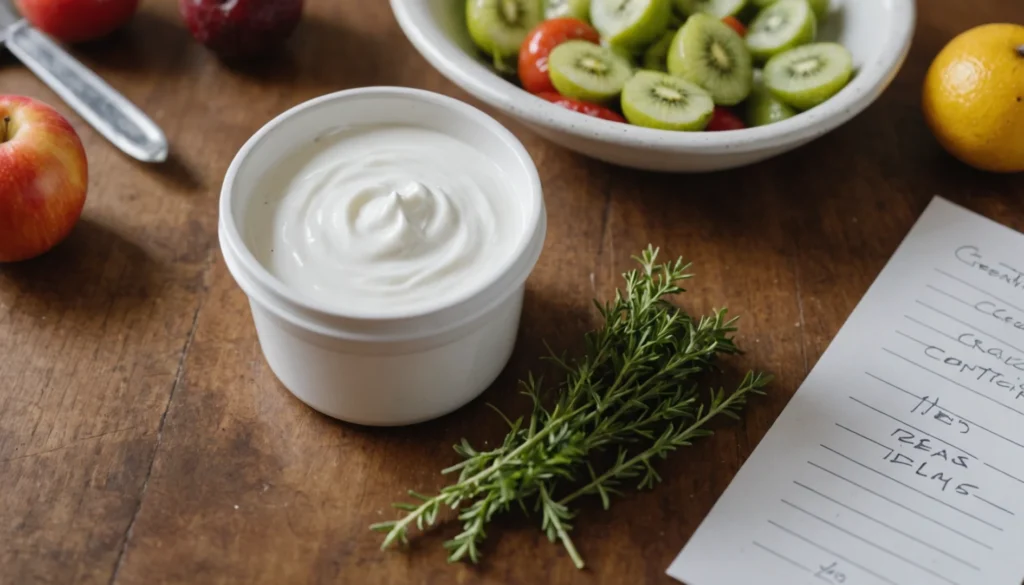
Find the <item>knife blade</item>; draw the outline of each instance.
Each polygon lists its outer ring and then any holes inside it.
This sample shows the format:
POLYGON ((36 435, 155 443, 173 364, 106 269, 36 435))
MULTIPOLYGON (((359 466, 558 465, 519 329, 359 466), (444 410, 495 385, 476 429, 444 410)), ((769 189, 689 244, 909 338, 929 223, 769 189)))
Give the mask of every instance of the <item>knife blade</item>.
POLYGON ((15 13, 6 0, 0 0, 0 42, 16 57, 102 135, 125 153, 143 162, 162 162, 167 159, 169 147, 163 131, 143 112, 98 76, 15 13))
POLYGON ((6 29, 19 20, 19 18, 8 5, 7 0, 0 0, 0 43, 3 43, 6 35, 6 29))

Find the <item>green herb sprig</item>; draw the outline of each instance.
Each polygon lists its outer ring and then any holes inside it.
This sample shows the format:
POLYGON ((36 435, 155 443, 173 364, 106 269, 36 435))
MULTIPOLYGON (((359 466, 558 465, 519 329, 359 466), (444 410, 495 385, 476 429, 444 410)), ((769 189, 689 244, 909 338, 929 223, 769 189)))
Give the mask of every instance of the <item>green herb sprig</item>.
POLYGON ((693 276, 682 259, 662 264, 657 263, 658 250, 648 246, 636 259, 641 268, 624 273, 625 291, 616 290, 613 301, 596 305, 605 321, 601 328, 586 335, 585 355, 575 360, 553 355, 549 358, 563 376, 550 398, 532 372, 522 384, 524 394, 533 401, 530 417, 511 420, 495 408, 510 428, 500 447, 479 452, 464 439, 454 448, 463 461, 442 471, 446 474, 458 473, 458 479, 431 497, 410 490, 414 503, 395 503, 394 507, 406 513, 399 519, 375 524, 370 528, 385 533, 382 549, 407 540, 412 525, 421 530, 435 524, 443 506, 457 511, 463 530, 446 544, 450 561, 469 560, 477 563, 492 518, 517 506, 526 512, 540 512, 541 527, 552 542, 559 540, 578 569, 585 565, 570 536, 577 511, 571 507, 580 497, 596 495, 606 510, 628 482, 645 490, 662 481, 653 464, 696 439, 712 434, 706 425, 720 415, 737 419, 749 395, 762 393, 771 376, 749 372, 734 391, 712 390, 704 401, 694 378, 712 369, 717 356, 739 353, 732 340, 736 319, 727 319, 725 309, 694 319, 667 299, 684 291, 680 284, 693 276), (613 453, 611 465, 599 465, 613 453))

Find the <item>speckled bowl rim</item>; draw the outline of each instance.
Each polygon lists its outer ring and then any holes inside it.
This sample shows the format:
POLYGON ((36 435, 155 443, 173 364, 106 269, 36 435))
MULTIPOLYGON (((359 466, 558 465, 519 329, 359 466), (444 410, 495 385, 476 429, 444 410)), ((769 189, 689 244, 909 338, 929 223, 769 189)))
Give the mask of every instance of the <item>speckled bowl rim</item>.
POLYGON ((693 153, 710 154, 760 151, 818 137, 849 121, 876 100, 894 79, 908 55, 913 38, 916 20, 915 0, 886 0, 891 19, 891 33, 884 38, 874 60, 862 64, 852 81, 834 97, 820 106, 784 121, 770 125, 729 132, 706 132, 684 133, 651 129, 582 116, 541 99, 504 80, 482 63, 466 53, 448 37, 431 16, 426 0, 390 0, 393 12, 403 32, 421 55, 444 76, 477 98, 530 124, 585 139, 632 148, 654 149, 670 153, 693 153))

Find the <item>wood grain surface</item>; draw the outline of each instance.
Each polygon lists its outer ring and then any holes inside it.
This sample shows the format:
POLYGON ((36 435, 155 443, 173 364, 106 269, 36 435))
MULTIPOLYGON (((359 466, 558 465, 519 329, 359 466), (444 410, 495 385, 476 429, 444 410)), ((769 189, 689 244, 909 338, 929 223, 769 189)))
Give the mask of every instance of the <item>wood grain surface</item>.
POLYGON ((216 243, 216 206, 221 179, 234 153, 255 130, 282 110, 319 94, 357 86, 385 84, 419 87, 474 101, 434 71, 407 43, 383 0, 312 0, 287 53, 256 68, 229 70, 189 38, 171 0, 146 0, 132 25, 107 40, 75 49, 75 54, 154 117, 171 139, 173 158, 166 166, 140 166, 118 153, 7 54, 0 58, 0 91, 37 97, 65 112, 83 138, 90 159, 91 183, 84 219, 67 242, 37 261, 0 267, 0 583, 5 584, 566 583, 671 583, 663 573, 781 410, 931 197, 937 193, 1017 229, 1024 229, 1024 177, 976 173, 942 153, 925 127, 918 104, 922 79, 933 55, 958 32, 987 21, 1024 22, 1024 3, 1005 0, 930 0, 919 4, 920 19, 911 56, 887 94, 857 119, 808 147, 749 169, 701 176, 656 175, 614 168, 557 148, 510 119, 499 118, 521 138, 539 166, 546 194, 551 230, 542 258, 530 280, 518 349, 504 375, 480 400, 440 420, 405 429, 370 429, 339 423, 305 408, 278 384, 261 356, 245 298, 225 268, 216 243), (696 311, 724 305, 742 316, 740 343, 748 353, 730 363, 730 376, 755 367, 778 376, 769 396, 752 403, 748 417, 672 458, 661 467, 665 482, 653 491, 628 495, 604 513, 591 501, 576 525, 575 539, 589 566, 582 572, 526 518, 511 517, 494 527, 481 566, 447 565, 440 544, 455 528, 451 523, 414 541, 408 551, 381 553, 368 525, 394 514, 387 506, 411 488, 427 492, 443 485, 439 470, 457 460, 450 446, 463 436, 478 444, 504 435, 502 423, 484 404, 490 401, 514 413, 526 410, 515 381, 538 363, 544 339, 555 347, 578 348, 581 334, 595 324, 590 299, 610 295, 630 257, 649 242, 693 261, 698 275, 683 302, 696 311))

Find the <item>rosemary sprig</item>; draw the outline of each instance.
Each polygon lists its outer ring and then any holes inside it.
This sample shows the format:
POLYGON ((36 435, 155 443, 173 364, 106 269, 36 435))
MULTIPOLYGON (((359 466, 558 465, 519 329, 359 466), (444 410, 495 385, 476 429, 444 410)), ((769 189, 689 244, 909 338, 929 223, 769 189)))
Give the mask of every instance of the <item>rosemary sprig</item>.
POLYGON ((560 541, 577 567, 585 566, 571 539, 572 523, 577 513, 569 506, 582 496, 598 495, 605 510, 627 482, 635 480, 637 489, 649 489, 662 480, 653 465, 673 451, 711 433, 707 423, 721 415, 737 418, 750 394, 759 394, 771 377, 750 372, 733 392, 713 391, 705 402, 692 378, 713 368, 718 355, 739 353, 730 336, 735 332, 735 319, 727 319, 723 309, 695 320, 667 299, 684 291, 679 283, 692 277, 682 259, 658 265, 658 250, 649 246, 637 259, 641 268, 625 273, 625 291, 617 290, 613 300, 597 307, 605 321, 601 328, 587 335, 585 355, 575 360, 553 355, 549 358, 564 375, 549 401, 540 382, 531 373, 523 383, 523 392, 532 400, 532 412, 526 421, 521 417, 513 421, 498 411, 510 428, 500 447, 479 452, 464 439, 454 448, 463 460, 442 473, 458 473, 458 480, 431 496, 408 492, 417 502, 394 504, 406 514, 399 519, 374 525, 370 528, 386 533, 382 548, 406 541, 412 525, 421 530, 436 523, 442 506, 457 510, 463 530, 444 545, 449 551, 449 561, 478 561, 487 527, 496 514, 508 511, 514 505, 541 513, 541 527, 551 541, 560 541), (594 469, 605 453, 615 453, 615 462, 601 470, 594 469))

